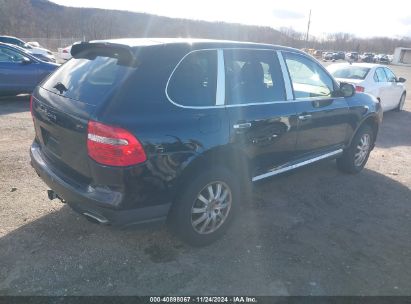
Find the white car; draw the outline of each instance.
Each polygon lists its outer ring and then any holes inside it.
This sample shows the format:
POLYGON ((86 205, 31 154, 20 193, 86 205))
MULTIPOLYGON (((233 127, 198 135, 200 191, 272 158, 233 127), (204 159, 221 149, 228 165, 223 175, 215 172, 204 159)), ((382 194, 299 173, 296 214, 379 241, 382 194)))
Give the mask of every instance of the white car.
POLYGON ((33 47, 36 47, 41 48, 40 44, 36 41, 31 41, 27 42, 27 44, 33 47))
MULTIPOLYGON (((67 61, 67 60, 71 59, 71 49, 72 45, 70 45, 64 48, 58 48, 58 57, 63 60, 67 61)), ((74 42, 77 43, 81 43, 79 42, 74 42)))
POLYGON ((55 57, 52 52, 46 49, 39 47, 34 47, 28 44, 22 47, 25 48, 28 52, 32 54, 36 57, 44 61, 50 62, 54 62, 55 64, 56 60, 55 57))
POLYGON ((64 48, 58 48, 58 58, 59 58, 66 61, 70 59, 71 59, 71 45, 64 48))
POLYGON ((380 101, 383 111, 387 111, 395 109, 399 111, 403 109, 406 97, 406 89, 404 85, 405 79, 403 78, 397 78, 395 74, 388 67, 379 64, 363 63, 355 63, 351 64, 345 63, 340 64, 332 64, 327 67, 328 71, 340 82, 352 83, 355 87, 357 92, 362 92, 370 94, 376 97, 380 101))

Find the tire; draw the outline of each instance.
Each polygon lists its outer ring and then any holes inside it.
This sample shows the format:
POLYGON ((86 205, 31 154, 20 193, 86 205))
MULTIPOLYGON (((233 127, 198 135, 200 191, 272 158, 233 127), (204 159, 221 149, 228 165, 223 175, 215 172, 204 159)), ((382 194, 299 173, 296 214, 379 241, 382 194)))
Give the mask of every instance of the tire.
POLYGON ((236 180, 231 172, 224 168, 214 168, 200 173, 192 180, 187 183, 187 186, 174 203, 170 213, 169 222, 173 231, 184 241, 193 246, 203 246, 208 245, 220 238, 226 231, 231 222, 240 201, 240 191, 239 182, 236 180), (212 192, 210 193, 209 187, 211 187, 212 192), (214 198, 210 198, 212 193, 214 198))
POLYGON ((404 106, 406 97, 406 93, 404 92, 401 96, 400 100, 396 109, 394 109, 398 112, 402 111, 404 106))
POLYGON ((359 173, 364 167, 368 159, 374 142, 375 137, 373 131, 369 125, 365 125, 359 129, 353 139, 350 146, 346 149, 341 157, 337 159, 337 166, 339 170, 345 173, 354 174, 359 173))

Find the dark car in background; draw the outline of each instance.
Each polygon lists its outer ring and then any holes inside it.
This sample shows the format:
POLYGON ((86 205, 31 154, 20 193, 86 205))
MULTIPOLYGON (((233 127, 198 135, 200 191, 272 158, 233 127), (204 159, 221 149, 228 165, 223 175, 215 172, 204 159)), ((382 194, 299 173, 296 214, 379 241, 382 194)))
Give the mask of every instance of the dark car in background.
POLYGON ((369 94, 356 94, 353 85, 337 82, 314 58, 296 49, 264 44, 212 40, 174 39, 124 39, 74 44, 71 50, 72 58, 34 90, 31 101, 35 135, 30 151, 32 166, 49 187, 49 198, 60 198, 78 212, 94 222, 123 226, 168 218, 170 226, 186 241, 195 245, 207 245, 222 235, 237 212, 241 212, 240 202, 253 183, 323 159, 337 159, 338 168, 347 173, 357 173, 362 170, 374 145, 382 115, 380 104, 369 94))
POLYGON ((358 52, 348 52, 350 53, 346 53, 345 59, 348 61, 353 61, 355 62, 359 60, 359 56, 358 52))
POLYGON ((56 63, 44 62, 24 51, 24 49, 11 45, 0 43, 0 96, 9 96, 24 93, 31 93, 39 82, 41 81, 59 66, 56 63))
POLYGON ((335 53, 329 52, 324 52, 323 51, 322 56, 323 61, 333 60, 333 54, 335 53))
POLYGON ((332 59, 335 60, 344 60, 345 58, 345 52, 341 51, 337 52, 334 52, 332 56, 332 59))
POLYGON ((360 56, 362 62, 370 63, 374 63, 376 62, 375 55, 372 53, 365 53, 361 55, 361 58, 360 56))

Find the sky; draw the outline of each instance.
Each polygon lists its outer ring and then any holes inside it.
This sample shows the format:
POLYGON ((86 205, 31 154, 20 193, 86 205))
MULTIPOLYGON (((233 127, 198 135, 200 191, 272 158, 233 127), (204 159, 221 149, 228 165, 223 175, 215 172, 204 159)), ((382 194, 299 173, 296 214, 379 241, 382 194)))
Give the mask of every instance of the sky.
POLYGON ((390 1, 350 0, 251 0, 208 0, 204 1, 190 0, 69 0, 52 0, 54 2, 62 5, 80 7, 91 7, 142 12, 165 16, 199 20, 232 22, 253 25, 269 26, 278 29, 282 27, 291 27, 296 31, 306 32, 309 12, 312 9, 310 34, 320 37, 328 33, 343 32, 351 33, 359 37, 387 36, 392 37, 411 36, 411 1, 403 0, 390 1))

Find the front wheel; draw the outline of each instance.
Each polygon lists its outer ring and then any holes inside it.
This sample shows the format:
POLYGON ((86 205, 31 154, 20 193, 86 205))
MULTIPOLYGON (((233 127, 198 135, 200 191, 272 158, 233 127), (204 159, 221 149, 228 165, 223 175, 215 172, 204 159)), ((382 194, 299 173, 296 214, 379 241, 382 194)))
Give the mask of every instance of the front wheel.
POLYGON ((342 156, 337 159, 337 165, 340 170, 346 173, 354 174, 358 173, 362 170, 366 163, 369 157, 374 141, 374 136, 373 131, 370 126, 366 125, 360 129, 354 137, 349 148, 345 150, 342 156))
POLYGON ((406 93, 403 93, 401 97, 397 107, 396 110, 397 111, 399 112, 403 110, 405 102, 406 97, 406 93))
POLYGON ((232 219, 235 210, 239 202, 239 189, 238 182, 228 170, 223 168, 216 168, 202 172, 193 179, 188 181, 182 192, 175 202, 170 214, 170 223, 173 229, 183 240, 192 245, 197 246, 205 246, 215 241, 223 235, 227 229, 232 219))

